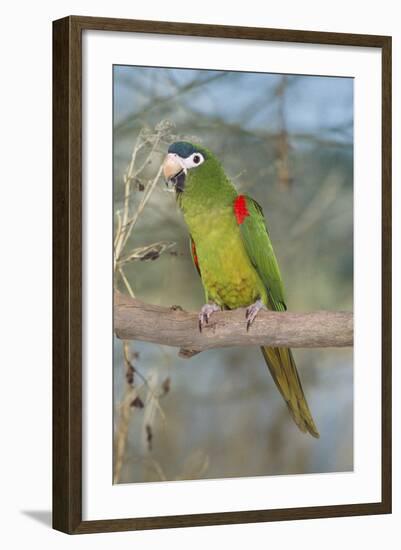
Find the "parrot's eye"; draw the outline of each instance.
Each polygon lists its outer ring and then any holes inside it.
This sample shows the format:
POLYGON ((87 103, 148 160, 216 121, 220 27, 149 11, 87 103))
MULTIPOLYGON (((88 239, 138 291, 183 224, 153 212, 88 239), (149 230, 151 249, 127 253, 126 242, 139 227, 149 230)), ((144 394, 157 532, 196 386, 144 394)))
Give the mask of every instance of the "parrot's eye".
POLYGON ((198 166, 204 162, 204 156, 199 152, 194 152, 187 160, 187 165, 188 169, 198 166))
POLYGON ((184 159, 181 158, 180 160, 185 168, 185 169, 189 170, 198 166, 202 164, 205 160, 203 155, 200 152, 196 152, 184 159))

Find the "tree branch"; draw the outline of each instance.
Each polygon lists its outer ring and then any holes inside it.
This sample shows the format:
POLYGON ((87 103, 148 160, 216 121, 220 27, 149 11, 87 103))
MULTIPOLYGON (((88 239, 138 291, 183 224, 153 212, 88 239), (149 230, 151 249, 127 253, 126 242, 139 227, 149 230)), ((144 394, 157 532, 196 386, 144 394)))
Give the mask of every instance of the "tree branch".
POLYGON ((302 348, 335 347, 348 347, 353 345, 353 312, 333 312, 323 311, 304 313, 261 311, 250 330, 246 332, 245 309, 218 312, 213 315, 209 325, 200 334, 198 326, 198 314, 184 311, 178 305, 168 308, 145 303, 117 292, 115 296, 114 313, 114 327, 117 338, 128 340, 138 340, 182 348, 180 355, 187 357, 212 348, 264 345, 269 346, 302 348))

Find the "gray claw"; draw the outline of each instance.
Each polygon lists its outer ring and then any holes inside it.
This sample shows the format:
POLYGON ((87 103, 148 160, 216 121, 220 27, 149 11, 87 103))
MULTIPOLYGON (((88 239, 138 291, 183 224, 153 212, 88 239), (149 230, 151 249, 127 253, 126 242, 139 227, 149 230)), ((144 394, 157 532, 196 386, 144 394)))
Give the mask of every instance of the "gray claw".
POLYGON ((216 304, 212 303, 213 304, 205 304, 202 308, 199 314, 198 319, 199 331, 202 332, 203 327, 208 324, 210 318, 213 312, 220 311, 221 307, 216 304))
POLYGON ((261 309, 266 309, 266 307, 262 301, 262 300, 258 299, 255 303, 249 306, 246 310, 245 316, 247 321, 247 326, 246 330, 249 331, 250 326, 252 325, 258 313, 261 309))

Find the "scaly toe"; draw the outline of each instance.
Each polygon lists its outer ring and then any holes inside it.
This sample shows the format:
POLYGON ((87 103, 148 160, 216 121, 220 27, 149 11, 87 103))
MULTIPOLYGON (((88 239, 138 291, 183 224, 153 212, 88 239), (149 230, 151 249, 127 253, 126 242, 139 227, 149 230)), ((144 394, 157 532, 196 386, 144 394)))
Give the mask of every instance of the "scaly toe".
POLYGON ((219 311, 222 309, 216 304, 205 304, 202 308, 200 312, 198 317, 198 321, 199 331, 202 332, 203 327, 209 323, 209 320, 213 312, 219 311))
POLYGON ((248 332, 251 325, 252 325, 260 310, 262 309, 266 309, 266 307, 260 299, 255 302, 255 303, 251 305, 246 309, 246 313, 245 315, 247 323, 247 330, 248 332))

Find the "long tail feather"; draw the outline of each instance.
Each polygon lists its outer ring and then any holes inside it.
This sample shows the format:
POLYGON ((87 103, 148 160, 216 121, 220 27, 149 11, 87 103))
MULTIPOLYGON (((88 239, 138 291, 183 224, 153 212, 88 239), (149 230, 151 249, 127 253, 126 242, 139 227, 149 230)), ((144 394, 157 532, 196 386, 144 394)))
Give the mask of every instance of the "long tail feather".
POLYGON ((293 419, 302 432, 308 432, 314 437, 319 438, 319 433, 314 422, 305 397, 292 353, 290 349, 284 348, 274 348, 260 347, 271 374, 277 386, 287 405, 293 419))

